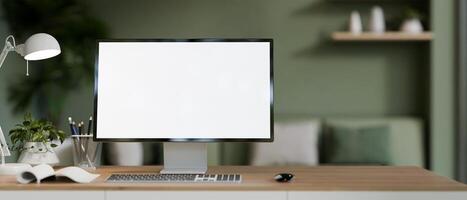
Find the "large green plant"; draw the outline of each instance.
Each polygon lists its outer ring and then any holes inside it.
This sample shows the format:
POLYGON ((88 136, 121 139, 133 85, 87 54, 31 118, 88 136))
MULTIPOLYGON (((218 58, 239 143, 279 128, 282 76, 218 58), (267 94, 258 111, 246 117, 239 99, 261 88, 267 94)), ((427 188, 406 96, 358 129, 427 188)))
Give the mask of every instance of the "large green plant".
POLYGON ((25 41, 31 34, 42 32, 48 33, 54 36, 60 43, 62 54, 56 57, 50 59, 30 63, 31 71, 31 75, 27 77, 25 76, 10 82, 8 89, 8 99, 14 105, 13 110, 16 113, 25 111, 31 104, 38 108, 41 117, 50 119, 55 122, 58 122, 66 96, 71 92, 92 80, 95 43, 95 39, 104 38, 107 34, 106 28, 103 23, 90 15, 86 6, 80 0, 3 0, 2 2, 4 17, 8 23, 10 32, 16 37, 17 41, 25 41))

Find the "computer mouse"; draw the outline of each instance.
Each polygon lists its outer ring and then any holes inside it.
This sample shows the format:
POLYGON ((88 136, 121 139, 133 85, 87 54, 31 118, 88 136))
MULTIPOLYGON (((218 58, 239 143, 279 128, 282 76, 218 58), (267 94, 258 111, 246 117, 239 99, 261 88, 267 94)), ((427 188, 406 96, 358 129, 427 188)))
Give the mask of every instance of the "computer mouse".
POLYGON ((281 173, 277 174, 275 177, 274 175, 274 179, 278 182, 289 182, 293 179, 294 175, 290 173, 281 173))

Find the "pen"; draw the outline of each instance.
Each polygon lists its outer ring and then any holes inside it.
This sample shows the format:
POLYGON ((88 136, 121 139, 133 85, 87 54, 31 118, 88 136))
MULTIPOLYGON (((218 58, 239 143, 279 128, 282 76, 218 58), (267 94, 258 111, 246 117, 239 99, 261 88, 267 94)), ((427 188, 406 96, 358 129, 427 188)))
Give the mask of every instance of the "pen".
POLYGON ((92 128, 91 130, 92 124, 92 120, 93 120, 92 116, 90 116, 88 125, 88 129, 87 134, 89 135, 93 134, 91 132, 92 128))
POLYGON ((74 135, 77 135, 78 133, 78 131, 76 127, 76 124, 73 120, 72 124, 72 128, 74 135))
POLYGON ((73 127, 73 122, 71 117, 68 117, 69 124, 72 136, 73 135, 75 135, 73 127))
POLYGON ((83 122, 80 122, 78 125, 78 129, 79 131, 78 130, 79 135, 82 135, 82 126, 83 122))
MULTIPOLYGON (((80 147, 80 142, 79 137, 75 137, 77 138, 73 138, 73 142, 75 150, 75 153, 76 151, 78 157, 81 158, 81 151, 79 147, 80 147)), ((71 131, 71 135, 77 135, 76 126, 75 122, 74 121, 73 122, 71 117, 68 118, 69 122, 71 131)))

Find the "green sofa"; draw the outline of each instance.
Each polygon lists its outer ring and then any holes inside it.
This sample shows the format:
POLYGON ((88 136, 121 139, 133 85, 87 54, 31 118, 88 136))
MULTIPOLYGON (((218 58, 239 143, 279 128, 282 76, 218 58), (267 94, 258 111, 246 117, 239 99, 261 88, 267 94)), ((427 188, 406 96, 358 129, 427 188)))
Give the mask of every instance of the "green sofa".
MULTIPOLYGON (((274 120, 279 121, 310 120, 317 120, 321 122, 323 127, 320 133, 320 137, 325 138, 326 134, 329 134, 329 130, 335 127, 355 128, 370 127, 387 127, 388 132, 386 132, 387 143, 386 148, 387 155, 386 162, 380 164, 389 165, 404 165, 419 166, 423 167, 425 163, 424 138, 425 132, 424 124, 421 119, 409 117, 379 117, 375 118, 361 117, 335 117, 317 118, 312 116, 302 115, 276 115, 274 120)), ((247 143, 223 143, 210 145, 210 164, 235 165, 246 165, 250 163, 251 147, 255 144, 247 143)), ((321 164, 331 165, 337 163, 326 163, 322 162, 321 164)), ((320 144, 320 152, 324 149, 322 144, 320 144)), ((357 163, 361 165, 366 163, 357 163)), ((321 157, 326 156, 321 154, 321 157)), ((325 159, 319 158, 324 161, 325 159)))

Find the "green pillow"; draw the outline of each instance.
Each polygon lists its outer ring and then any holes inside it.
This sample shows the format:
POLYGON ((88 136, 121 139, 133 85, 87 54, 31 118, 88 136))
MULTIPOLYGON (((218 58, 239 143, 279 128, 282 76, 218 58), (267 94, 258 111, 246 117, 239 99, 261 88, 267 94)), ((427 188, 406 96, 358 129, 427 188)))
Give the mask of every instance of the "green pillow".
POLYGON ((346 127, 336 127, 330 128, 330 131, 324 135, 324 160, 326 163, 343 164, 388 164, 390 159, 389 158, 388 139, 389 141, 389 127, 385 126, 380 126, 378 127, 348 128, 346 127))

